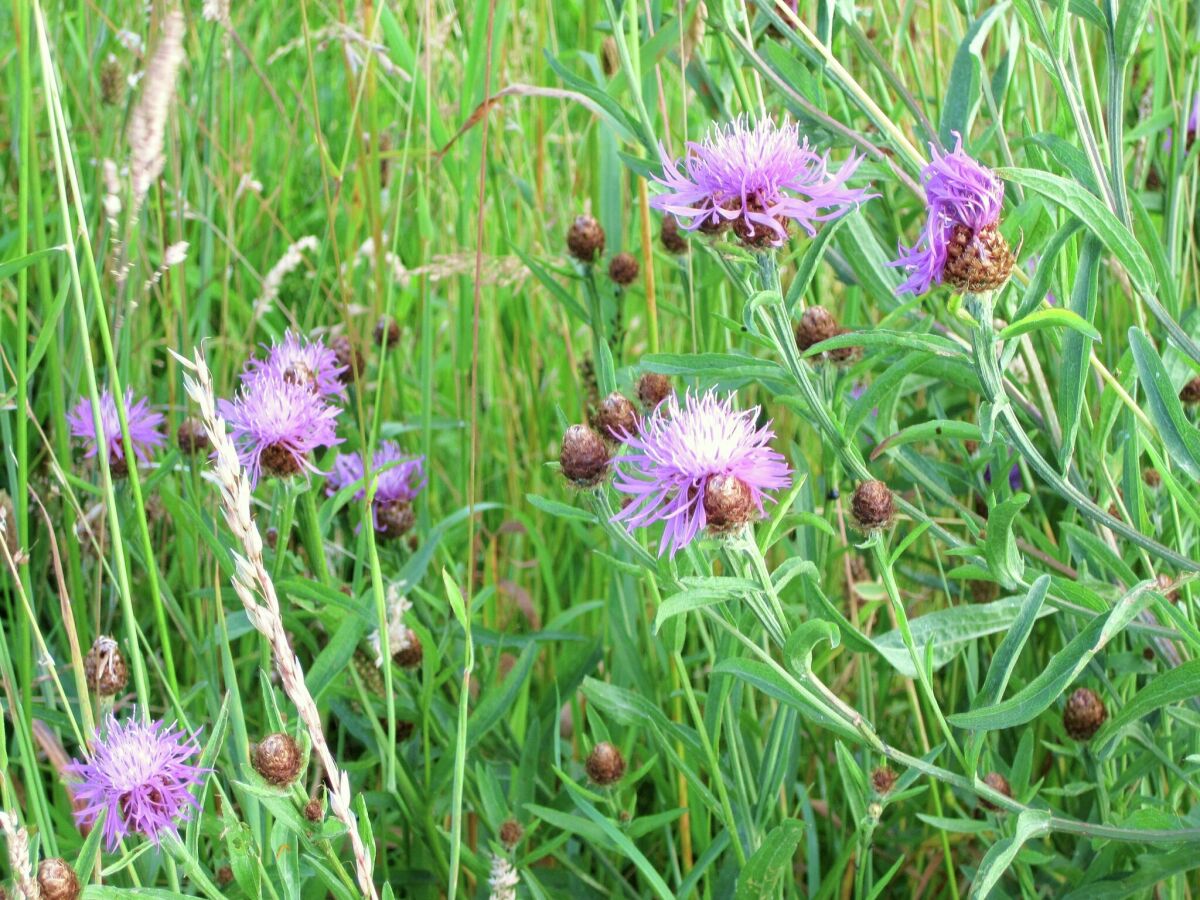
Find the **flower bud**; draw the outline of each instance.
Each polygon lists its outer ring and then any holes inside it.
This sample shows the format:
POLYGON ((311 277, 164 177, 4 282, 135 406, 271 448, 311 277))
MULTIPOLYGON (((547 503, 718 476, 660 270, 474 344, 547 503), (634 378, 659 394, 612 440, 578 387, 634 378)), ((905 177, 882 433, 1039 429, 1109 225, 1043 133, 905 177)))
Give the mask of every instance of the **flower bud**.
POLYGON ((375 505, 376 534, 385 539, 395 539, 408 532, 415 523, 415 516, 411 504, 404 500, 396 500, 388 503, 375 505))
POLYGON ((603 252, 605 244, 605 235, 603 229, 596 219, 588 215, 580 215, 574 220, 567 234, 567 246, 571 255, 580 262, 589 264, 593 262, 598 254, 603 252))
POLYGON ((716 475, 707 480, 704 491, 703 505, 707 521, 706 526, 711 533, 721 534, 735 531, 750 522, 755 516, 757 510, 750 487, 743 480, 732 475, 716 475))
POLYGON ((631 253, 623 252, 614 256, 610 262, 608 272, 610 279, 615 283, 623 287, 631 284, 637 279, 640 268, 637 260, 631 253))
POLYGON ((201 420, 194 418, 187 418, 180 425, 177 431, 177 442, 180 449, 186 455, 206 454, 211 451, 211 444, 206 430, 201 420))
POLYGON ((897 776, 895 772, 885 766, 881 766, 874 769, 871 773, 870 778, 873 789, 880 795, 885 795, 893 789, 897 780, 897 776))
POLYGON ((230 865, 223 865, 216 870, 216 882, 218 886, 223 887, 231 883, 234 879, 234 874, 230 865))
MULTIPOLYGON (((1009 799, 1013 796, 1010 783, 1004 776, 997 772, 989 772, 983 780, 986 785, 1009 799)), ((980 802, 983 807, 992 811, 996 811, 1001 808, 984 798, 980 798, 980 802)))
POLYGON ((401 329, 398 323, 392 318, 385 316, 379 319, 376 325, 374 333, 374 338, 376 345, 384 342, 389 349, 395 347, 401 336, 401 329))
POLYGON ((128 671, 126 663, 117 643, 113 638, 104 635, 97 637, 84 660, 85 679, 88 687, 102 697, 111 697, 121 692, 128 683, 128 671))
POLYGON ((637 384, 637 396, 644 410, 648 412, 653 410, 673 392, 669 379, 662 374, 650 372, 642 375, 637 384))
POLYGON ((270 783, 279 786, 285 786, 294 782, 300 774, 302 763, 302 753, 295 739, 285 733, 277 732, 268 735, 253 748, 252 760, 253 766, 257 773, 270 783))
POLYGON ((43 900, 76 900, 81 891, 80 882, 73 868, 63 858, 45 858, 39 864, 37 874, 37 884, 43 900))
POLYGON ((1015 260, 1007 242, 994 223, 973 232, 969 226, 960 223, 955 226, 947 248, 946 262, 943 271, 943 281, 961 292, 979 293, 998 289, 1007 282, 1015 260))
POLYGON ((826 308, 819 306, 810 306, 805 309, 795 330, 795 337, 798 349, 803 353, 816 344, 835 336, 838 330, 838 325, 833 315, 826 308))
POLYGON ((345 367, 344 371, 340 374, 339 379, 343 384, 352 384, 355 380, 355 372, 360 378, 365 369, 365 361, 363 355, 353 343, 348 336, 343 334, 332 339, 328 346, 333 352, 340 367, 345 367))
POLYGON ((637 426, 636 410, 631 402, 619 392, 612 392, 603 402, 595 415, 595 425, 600 434, 618 442, 635 433, 637 426))
POLYGON ((660 233, 660 240, 664 249, 672 255, 679 255, 685 253, 687 249, 687 242, 680 230, 677 219, 673 215, 669 214, 663 218, 660 233))
POLYGON ((392 660, 403 669, 414 669, 421 666, 423 659, 423 647, 419 638, 412 629, 408 629, 404 646, 393 653, 392 660))
POLYGON ((1095 692, 1088 688, 1078 688, 1068 699, 1063 712, 1063 726, 1068 735, 1077 741, 1086 742, 1097 732, 1106 720, 1108 715, 1104 702, 1095 692))
POLYGON ((1186 383, 1180 391, 1179 398, 1182 403, 1189 405, 1193 405, 1200 404, 1200 375, 1186 383))
POLYGON ((625 773, 626 765, 624 758, 618 748, 608 742, 597 743, 586 760, 585 767, 589 779, 595 784, 601 786, 609 786, 619 781, 625 773))
POLYGON ((894 513, 894 503, 892 492, 882 481, 873 480, 859 483, 852 498, 851 509, 854 519, 861 529, 868 532, 882 529, 891 523, 894 513))
POLYGON ((511 818, 503 822, 499 830, 499 838, 502 844, 507 848, 511 850, 520 842, 524 834, 523 827, 514 819, 511 818))
POLYGON ((314 823, 322 821, 324 817, 324 807, 322 801, 317 797, 312 797, 306 804, 304 808, 304 815, 307 820, 314 823))
MULTIPOLYGON (((847 365, 853 363, 862 356, 862 347, 853 346, 840 347, 829 350, 828 355, 831 361, 836 365, 847 365)), ((835 336, 840 336, 852 333, 852 329, 838 327, 835 332, 835 336)))
POLYGON ((1161 485, 1161 475, 1159 471, 1152 467, 1145 467, 1142 472, 1143 481, 1146 486, 1152 489, 1158 489, 1161 485))
POLYGON ((564 436, 560 453, 560 466, 565 477, 579 487, 589 487, 598 484, 605 476, 609 462, 609 451, 604 441, 596 431, 585 425, 574 425, 569 428, 564 436))

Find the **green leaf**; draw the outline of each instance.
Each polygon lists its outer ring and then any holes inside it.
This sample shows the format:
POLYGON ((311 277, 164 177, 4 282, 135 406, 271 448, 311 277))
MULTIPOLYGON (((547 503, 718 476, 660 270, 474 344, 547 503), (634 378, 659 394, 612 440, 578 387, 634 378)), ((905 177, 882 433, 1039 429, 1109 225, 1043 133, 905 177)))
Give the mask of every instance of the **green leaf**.
POLYGON ((1115 748, 1119 731, 1151 712, 1168 704, 1190 699, 1200 696, 1200 660, 1190 660, 1155 677, 1144 687, 1107 722, 1093 740, 1093 746, 1100 748, 1097 752, 1101 759, 1110 757, 1115 748))
POLYGON ((1024 724, 1039 715, 1055 701, 1095 655, 1141 611, 1153 600, 1154 582, 1143 582, 1136 586, 1116 603, 1108 616, 1096 618, 1050 660, 1049 664, 1022 690, 1006 701, 947 717, 951 725, 974 730, 997 730, 1024 724))
POLYGON ((985 553, 990 573, 1006 588, 1013 589, 1020 584, 1024 566, 1012 529, 1017 516, 1029 501, 1030 496, 1022 492, 999 504, 989 512, 985 553))
MULTIPOLYGON (((1061 379, 1059 383, 1058 401, 1063 437, 1059 450, 1059 460, 1064 471, 1073 454, 1078 433, 1086 383, 1089 372, 1088 362, 1092 345, 1079 334, 1069 333, 1063 339, 1061 379)), ((1068 302, 1075 314, 1090 320, 1096 316, 1096 294, 1100 256, 1100 247, 1095 237, 1089 234, 1084 241, 1074 284, 1068 302)))
POLYGON ((1028 809, 1018 815, 1015 832, 1012 837, 1005 838, 993 845, 988 851, 981 862, 970 894, 971 898, 986 898, 1012 863, 1023 845, 1032 838, 1048 832, 1050 828, 1051 815, 1044 810, 1028 809))
MULTIPOLYGON (((926 646, 931 646, 934 670, 945 665, 972 643, 982 637, 1009 630, 1021 613, 1022 598, 1010 597, 990 603, 965 605, 932 612, 911 621, 910 626, 916 648, 923 655, 926 646)), ((911 659, 898 628, 874 639, 874 646, 896 670, 907 677, 917 677, 911 659)), ((1050 614, 1053 610, 1046 609, 1040 615, 1050 614)))
POLYGON ((1077 217, 1097 236, 1128 272, 1138 289, 1145 292, 1153 292, 1156 283, 1153 268, 1146 253, 1130 232, 1108 209, 1101 201, 1077 183, 1047 172, 1023 168, 1005 167, 997 170, 1000 177, 1027 187, 1066 209, 1077 217))
POLYGON ((552 500, 530 493, 526 495, 526 500, 537 509, 558 518, 581 521, 590 525, 598 524, 598 519, 593 513, 558 501, 552 500))
POLYGON ((714 579, 714 581, 729 582, 728 585, 709 585, 690 588, 676 593, 665 599, 660 605, 655 617, 654 630, 656 634, 665 622, 674 617, 697 609, 701 609, 728 600, 736 599, 739 590, 754 590, 757 586, 752 582, 732 578, 726 579, 714 579), (741 587, 735 587, 734 583, 741 583, 741 587))
POLYGON ((1020 335, 1036 331, 1061 327, 1073 330, 1093 341, 1101 341, 1101 335, 1089 322, 1076 313, 1068 309, 1055 308, 1040 310, 1030 314, 1004 328, 1000 333, 1000 338, 1007 340, 1020 335))
POLYGON ((1022 601, 1017 617, 994 655, 982 688, 979 695, 981 702, 989 705, 998 702, 1002 697, 1016 662, 1041 611, 1050 583, 1049 575, 1042 575, 1034 583, 1022 601))
POLYGON ((870 460, 874 461, 885 452, 907 444, 946 439, 980 441, 980 428, 973 423, 942 419, 936 419, 907 427, 891 435, 877 445, 870 453, 870 460))
POLYGON ((805 676, 811 671, 813 650, 816 644, 826 640, 834 649, 839 645, 840 638, 837 626, 827 620, 813 619, 802 623, 795 628, 785 644, 784 656, 798 676, 805 676))
POLYGON ((443 568, 442 575, 444 584, 448 599, 455 616, 463 630, 469 633, 470 624, 464 599, 459 588, 448 571, 443 568))
POLYGON ((1139 328, 1131 326, 1128 333, 1130 345, 1148 401, 1150 416, 1156 427, 1169 457, 1195 479, 1200 480, 1200 431, 1188 421, 1165 368, 1149 340, 1139 328))
POLYGON ((740 354, 702 353, 698 354, 652 354, 643 358, 642 365, 647 370, 667 375, 691 376, 728 379, 741 378, 786 382, 787 376, 783 369, 776 363, 740 354))
POLYGON ((757 851, 750 857, 738 878, 735 900, 758 900, 762 898, 775 896, 783 881, 792 877, 792 860, 804 832, 804 822, 794 819, 787 819, 771 830, 757 851))
POLYGON ((949 147, 955 143, 954 133, 967 135, 973 118, 982 96, 980 88, 983 64, 980 54, 984 43, 995 21, 1008 7, 1008 2, 1000 2, 988 9, 972 23, 957 50, 950 74, 950 78, 940 126, 940 140, 949 147))
POLYGON ((17 258, 0 263, 0 281, 5 280, 29 266, 53 254, 61 252, 67 249, 65 245, 58 245, 33 252, 17 258))

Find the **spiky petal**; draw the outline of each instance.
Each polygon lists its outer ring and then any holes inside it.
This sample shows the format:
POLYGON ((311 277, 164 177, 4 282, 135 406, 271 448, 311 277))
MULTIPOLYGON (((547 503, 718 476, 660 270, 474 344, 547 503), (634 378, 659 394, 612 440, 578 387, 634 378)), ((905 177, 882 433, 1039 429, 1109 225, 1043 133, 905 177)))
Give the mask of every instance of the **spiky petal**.
POLYGON ((949 153, 940 153, 935 146, 930 146, 932 161, 922 170, 922 181, 925 189, 927 217, 919 241, 911 247, 900 246, 900 257, 889 265, 904 268, 909 276, 897 289, 898 294, 907 293, 920 294, 928 291, 931 286, 942 282, 950 247, 957 228, 965 227, 973 237, 997 224, 1002 210, 1004 190, 1003 184, 994 173, 963 152, 961 136, 957 136, 955 149, 949 153))
POLYGON ((622 435, 628 452, 617 459, 617 472, 613 484, 618 491, 631 495, 632 501, 613 517, 631 530, 663 522, 665 526, 658 553, 672 555, 692 541, 706 525, 705 496, 709 480, 720 477, 733 477, 747 485, 754 510, 761 516, 766 492, 789 487, 792 473, 783 456, 768 445, 775 436, 769 425, 757 427, 758 407, 742 411, 733 410, 732 395, 721 400, 713 390, 701 395, 688 393, 682 406, 675 395, 668 396, 652 414, 641 420, 637 435, 622 435))
POLYGON ((796 124, 765 118, 752 125, 740 117, 727 125, 712 128, 702 142, 688 142, 686 157, 674 161, 660 145, 664 176, 654 178, 666 190, 651 200, 651 205, 674 215, 689 230, 711 230, 733 222, 741 238, 751 244, 780 246, 787 238, 787 222, 795 222, 811 235, 816 233, 816 223, 838 217, 849 208, 871 197, 865 190, 845 186, 863 159, 852 154, 838 170, 831 173, 829 156, 812 150, 796 124))
POLYGON ((191 790, 201 783, 208 771, 190 761, 201 752, 196 740, 178 728, 165 726, 161 721, 147 722, 134 718, 122 722, 109 715, 102 734, 98 728, 92 750, 83 761, 73 760, 65 770, 78 780, 71 789, 80 806, 75 815, 80 824, 92 824, 104 813, 103 835, 110 853, 125 836, 134 833, 142 834, 157 844, 163 831, 175 831, 177 822, 199 806, 191 790))
MULTIPOLYGON (((405 455, 395 441, 386 440, 381 442, 372 458, 372 472, 378 475, 372 506, 373 523, 377 530, 381 527, 377 515, 379 510, 397 503, 411 503, 425 486, 427 481, 424 469, 424 457, 405 455)), ((347 454, 339 454, 327 481, 327 493, 331 495, 347 486, 364 480, 365 472, 361 454, 354 452, 347 454)), ((364 482, 355 493, 355 498, 360 500, 365 496, 366 486, 364 482)))
MULTIPOLYGON (((122 463, 125 459, 120 423, 114 398, 107 388, 100 397, 101 435, 96 434, 91 402, 88 398, 82 398, 66 418, 73 436, 82 439, 86 446, 85 459, 97 456, 100 442, 105 442, 111 460, 122 463)), ((145 397, 134 400, 132 389, 127 388, 125 392, 125 405, 132 444, 136 457, 144 463, 148 461, 148 450, 162 446, 167 438, 161 428, 164 418, 162 414, 152 411, 145 397)))
POLYGON ((336 354, 320 339, 306 340, 288 330, 281 342, 268 348, 266 359, 253 358, 248 363, 242 377, 244 382, 250 381, 269 371, 277 372, 287 379, 306 384, 321 395, 328 398, 345 396, 345 389, 340 379, 347 369, 339 364, 336 354))
POLYGON ((307 384, 285 378, 283 374, 273 369, 264 369, 259 375, 244 382, 234 401, 222 400, 218 402, 218 411, 228 424, 242 464, 247 468, 254 483, 259 479, 264 463, 273 474, 288 475, 304 470, 319 473, 309 454, 320 448, 334 446, 342 442, 336 435, 336 421, 341 409, 329 404, 307 384))

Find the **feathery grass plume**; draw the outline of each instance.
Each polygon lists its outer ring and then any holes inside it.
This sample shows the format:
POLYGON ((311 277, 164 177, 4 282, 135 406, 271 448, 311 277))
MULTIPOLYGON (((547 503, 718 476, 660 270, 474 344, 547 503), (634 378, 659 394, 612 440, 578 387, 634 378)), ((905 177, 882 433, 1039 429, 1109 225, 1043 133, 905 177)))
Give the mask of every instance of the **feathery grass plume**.
POLYGON ((185 390, 196 404, 213 448, 213 468, 221 494, 224 519, 242 547, 243 553, 233 552, 235 566, 233 585, 253 627, 267 638, 283 689, 294 705, 327 777, 331 812, 345 825, 355 858, 356 873, 360 888, 369 899, 377 900, 370 858, 359 833, 357 819, 352 809, 349 779, 339 766, 325 739, 319 711, 305 682, 302 666, 290 646, 273 581, 265 566, 262 554, 262 539, 251 511, 251 484, 217 408, 211 375, 201 351, 197 349, 192 360, 172 352, 175 357, 190 374, 184 376, 185 390))
POLYGON ((278 296, 283 280, 301 264, 304 251, 315 251, 319 243, 315 236, 309 235, 301 238, 290 245, 282 256, 268 272, 262 281, 259 295, 254 304, 254 321, 258 322, 269 312, 278 296))
POLYGON ((515 868, 507 858, 493 853, 489 878, 490 900, 516 900, 516 890, 520 882, 519 876, 515 868))
POLYGON ((751 125, 741 117, 726 125, 712 127, 702 142, 687 142, 688 155, 675 161, 661 144, 659 150, 664 172, 654 180, 667 190, 651 199, 650 205, 687 221, 685 230, 719 231, 731 223, 742 242, 754 247, 780 246, 787 240, 789 223, 794 222, 812 236, 817 232, 815 223, 839 217, 849 208, 870 198, 866 190, 845 187, 863 159, 852 154, 836 173, 829 170, 829 153, 819 154, 811 148, 795 123, 765 118, 751 125))
MULTIPOLYGON (((86 447, 84 459, 97 457, 101 441, 106 444, 112 466, 119 471, 127 467, 119 419, 112 393, 106 388, 100 397, 100 419, 101 433, 97 434, 90 400, 86 397, 81 399, 66 417, 72 436, 82 440, 86 447)), ((148 451, 162 446, 167 439, 161 427, 165 416, 151 410, 145 397, 134 400, 132 389, 127 388, 124 396, 131 441, 137 459, 144 463, 148 462, 148 451)))
POLYGON ((205 20, 226 26, 230 25, 230 0, 204 0, 202 8, 202 15, 205 20))
POLYGON ((171 8, 163 19, 161 36, 146 69, 141 96, 130 116, 128 136, 131 151, 130 164, 134 209, 140 208, 151 186, 161 174, 165 165, 164 144, 165 130, 177 74, 184 57, 183 40, 185 29, 185 19, 179 8, 171 8))
POLYGON ((72 787, 74 796, 83 806, 75 812, 78 823, 91 825, 104 813, 103 835, 109 852, 114 851, 121 840, 130 833, 142 834, 158 845, 161 832, 175 830, 177 821, 199 807, 191 788, 201 783, 208 772, 188 761, 201 753, 195 737, 159 721, 144 722, 138 717, 121 722, 110 714, 103 729, 97 728, 92 748, 83 761, 73 761, 65 770, 79 780, 72 787))
POLYGON ((896 290, 897 294, 923 294, 934 284, 948 283, 960 291, 990 290, 1003 285, 1015 261, 1007 243, 997 228, 1003 204, 1004 186, 994 173, 963 152, 961 136, 957 135, 956 146, 949 154, 930 146, 932 160, 923 170, 921 176, 926 195, 927 218, 920 240, 911 247, 900 246, 900 257, 888 264, 908 271, 908 277, 896 290))
POLYGON ((28 832, 19 823, 16 816, 6 811, 0 811, 0 829, 4 832, 7 844, 10 869, 15 879, 17 896, 33 900, 38 900, 39 892, 30 860, 28 832))
POLYGON ((768 445, 774 435, 769 424, 758 428, 759 407, 739 412, 733 409, 731 395, 722 401, 712 389, 703 395, 688 393, 682 406, 672 393, 641 423, 637 435, 621 435, 629 451, 615 460, 618 469, 612 485, 633 500, 612 518, 632 530, 662 522, 666 524, 658 552, 673 555, 692 541, 710 523, 721 530, 731 530, 762 514, 766 491, 788 488, 792 473, 783 456, 768 445))
MULTIPOLYGON (((397 585, 391 583, 387 590, 386 602, 387 614, 387 646, 393 656, 408 650, 414 634, 404 623, 404 616, 413 606, 406 596, 400 594, 397 585)), ((369 637, 368 642, 373 650, 375 666, 381 668, 384 662, 384 647, 379 629, 375 629, 369 637)))

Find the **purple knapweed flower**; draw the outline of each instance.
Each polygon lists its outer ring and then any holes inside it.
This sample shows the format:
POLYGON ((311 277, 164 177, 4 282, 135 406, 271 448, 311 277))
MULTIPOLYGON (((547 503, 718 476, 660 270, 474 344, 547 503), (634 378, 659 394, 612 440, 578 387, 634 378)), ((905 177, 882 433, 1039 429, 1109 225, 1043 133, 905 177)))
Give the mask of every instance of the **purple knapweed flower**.
POLYGON ((931 145, 932 160, 921 172, 926 195, 927 217, 920 240, 909 249, 900 244, 900 258, 888 264, 906 269, 909 277, 897 288, 897 293, 924 294, 933 284, 948 283, 961 291, 994 290, 1006 281, 1013 265, 1013 256, 1006 241, 997 229, 1003 203, 1004 187, 995 174, 962 151, 959 135, 954 151, 942 154, 931 145))
POLYGON ((306 340, 288 330, 279 344, 271 346, 265 359, 252 358, 247 364, 242 377, 244 381, 253 380, 268 371, 278 372, 286 379, 305 384, 324 397, 341 397, 346 394, 341 378, 347 371, 347 367, 339 364, 337 354, 320 339, 306 340))
MULTIPOLYGON (((1190 112, 1185 125, 1185 150, 1190 149, 1200 129, 1200 91, 1194 95, 1190 112)), ((1169 153, 1173 145, 1173 128, 1167 127, 1163 141, 1163 153, 1169 153)))
MULTIPOLYGON (((398 536, 409 529, 413 523, 411 503, 425 486, 427 481, 424 470, 424 456, 406 456, 395 441, 382 441, 372 458, 372 473, 378 473, 372 504, 372 523, 377 533, 390 537, 398 536)), ((361 454, 339 454, 328 479, 327 492, 330 496, 345 487, 364 480, 365 471, 361 454)), ((365 481, 354 494, 355 499, 360 500, 366 495, 365 481)))
MULTIPOLYGON (((91 402, 89 398, 81 399, 67 417, 72 436, 82 439, 87 447, 84 458, 97 457, 101 441, 107 446, 112 469, 119 471, 127 469, 121 430, 114 397, 107 388, 100 397, 101 436, 96 434, 91 402)), ((163 415, 151 410, 145 397, 134 401, 132 389, 125 390, 125 406, 131 440, 136 457, 144 463, 148 461, 148 450, 164 445, 167 436, 159 429, 164 420, 163 415)))
POLYGON ((674 161, 660 144, 663 175, 654 179, 667 190, 651 199, 651 205, 674 215, 688 230, 699 229, 712 234, 730 223, 741 240, 752 247, 781 246, 787 238, 789 222, 794 221, 811 235, 816 233, 815 223, 839 217, 850 207, 870 198, 864 189, 850 189, 845 184, 863 159, 852 154, 837 172, 829 172, 829 154, 819 154, 801 137, 798 124, 765 118, 752 125, 740 118, 724 126, 713 127, 702 142, 688 142, 686 157, 674 161))
POLYGON ((159 721, 146 722, 133 718, 120 722, 110 714, 105 723, 105 734, 97 729, 93 748, 82 762, 73 760, 65 770, 77 779, 71 790, 80 807, 74 815, 80 824, 91 825, 104 813, 103 835, 110 853, 127 834, 138 832, 157 844, 162 830, 175 831, 177 821, 199 807, 191 788, 201 783, 208 771, 189 761, 201 752, 195 738, 174 727, 169 728, 159 721))
POLYGON ((249 470, 252 482, 256 484, 264 468, 272 475, 287 477, 305 470, 319 472, 309 457, 314 450, 342 443, 335 430, 340 409, 330 404, 307 384, 288 379, 280 372, 269 368, 244 381, 234 401, 222 400, 218 402, 218 412, 227 421, 242 464, 249 470))
POLYGON ((756 423, 759 407, 739 412, 732 408, 732 395, 722 400, 711 390, 703 395, 687 394, 683 406, 672 393, 651 414, 640 421, 637 435, 621 435, 628 452, 615 460, 619 464, 613 484, 618 491, 631 495, 631 502, 613 517, 631 530, 661 521, 666 524, 658 552, 660 556, 667 550, 672 556, 705 529, 718 533, 732 531, 763 515, 764 492, 789 487, 792 473, 783 456, 768 445, 774 434, 769 424, 760 428, 756 423))

